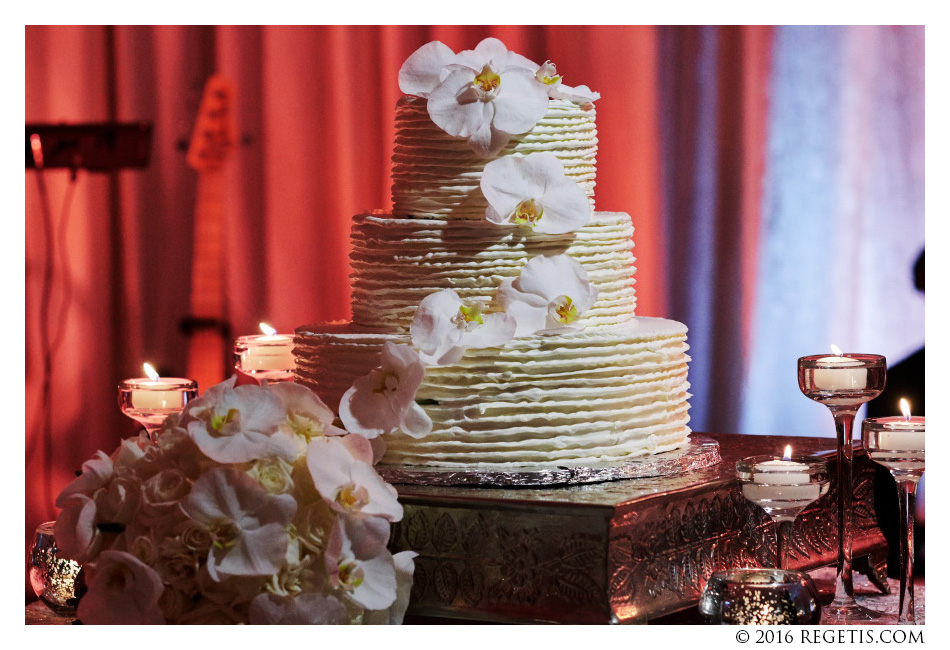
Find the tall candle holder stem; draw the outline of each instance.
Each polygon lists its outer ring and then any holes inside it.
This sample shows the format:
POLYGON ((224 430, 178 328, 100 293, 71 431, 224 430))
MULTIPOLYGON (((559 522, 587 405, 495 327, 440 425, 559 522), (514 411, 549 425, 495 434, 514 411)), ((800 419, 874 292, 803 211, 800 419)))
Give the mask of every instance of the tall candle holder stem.
POLYGON ((898 624, 916 624, 914 590, 914 536, 916 491, 918 483, 918 478, 907 478, 897 480, 900 515, 900 519, 904 527, 900 540, 900 551, 902 560, 900 570, 900 593, 898 615, 898 624))
POLYGON ((859 607, 854 599, 853 570, 853 514, 852 510, 853 494, 853 426, 857 409, 838 408, 830 407, 835 423, 838 450, 837 477, 838 539, 839 539, 835 588, 835 596, 831 606, 832 610, 838 610, 837 614, 846 613, 854 614, 854 609, 859 607))
POLYGON ((925 417, 911 417, 908 405, 902 403, 902 410, 906 405, 905 417, 866 418, 862 430, 862 440, 867 453, 873 461, 888 468, 897 485, 900 520, 903 527, 900 539, 900 591, 897 624, 916 624, 914 577, 914 511, 917 485, 925 467, 925 417))

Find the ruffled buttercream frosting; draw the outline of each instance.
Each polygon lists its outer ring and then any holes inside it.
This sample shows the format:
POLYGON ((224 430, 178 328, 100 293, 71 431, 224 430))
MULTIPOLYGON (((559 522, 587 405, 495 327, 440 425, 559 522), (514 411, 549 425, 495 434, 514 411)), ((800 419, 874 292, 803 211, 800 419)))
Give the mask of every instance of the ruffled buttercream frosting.
MULTIPOLYGON (((557 465, 567 462, 584 463, 620 460, 677 448, 685 444, 689 433, 686 327, 678 322, 656 318, 638 318, 617 327, 551 336, 528 336, 515 339, 502 347, 468 350, 457 365, 430 367, 416 397, 433 421, 433 431, 420 440, 397 432, 386 436, 387 448, 384 463, 454 467, 557 465)), ((377 366, 384 341, 408 342, 408 336, 350 324, 303 326, 295 332, 296 380, 314 390, 333 408, 343 394, 356 378, 377 366)))
POLYGON ((599 328, 619 325, 633 318, 636 305, 634 285, 633 227, 629 215, 618 212, 595 212, 589 224, 572 233, 557 235, 527 232, 522 228, 499 226, 485 222, 478 223, 397 218, 383 212, 355 216, 351 237, 352 295, 351 302, 353 321, 358 325, 383 328, 394 331, 407 331, 417 306, 423 298, 441 289, 453 288, 463 300, 489 304, 504 279, 517 277, 528 260, 537 255, 567 254, 584 268, 590 281, 600 292, 597 301, 578 321, 579 326, 599 328))
MULTIPOLYGON (((462 220, 484 220, 487 204, 479 186, 484 165, 496 158, 479 157, 465 139, 451 136, 432 123, 426 108, 426 100, 405 95, 396 105, 396 133, 392 172, 393 215, 429 219, 462 220)), ((582 106, 567 99, 550 100, 547 113, 529 132, 513 137, 497 157, 514 154, 528 155, 537 152, 551 152, 564 164, 566 175, 575 180, 590 198, 592 207, 596 173, 597 135, 595 123, 595 110, 592 105, 582 106)))

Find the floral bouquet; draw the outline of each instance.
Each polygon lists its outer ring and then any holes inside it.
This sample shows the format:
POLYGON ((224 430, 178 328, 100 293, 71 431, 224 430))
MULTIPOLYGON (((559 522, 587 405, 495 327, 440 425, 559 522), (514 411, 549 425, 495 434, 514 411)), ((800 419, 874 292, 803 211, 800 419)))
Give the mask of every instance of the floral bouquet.
POLYGON ((299 624, 400 623, 407 607, 414 565, 412 551, 392 555, 387 549, 391 524, 404 514, 394 491, 372 468, 382 450, 376 442, 332 426, 333 414, 310 389, 296 384, 237 385, 234 377, 208 390, 164 422, 154 444, 144 435, 124 440, 111 456, 101 452, 83 465, 82 473, 60 493, 55 504, 63 509, 53 529, 62 555, 82 563, 85 589, 78 606, 78 619, 88 624, 235 623, 299 624))

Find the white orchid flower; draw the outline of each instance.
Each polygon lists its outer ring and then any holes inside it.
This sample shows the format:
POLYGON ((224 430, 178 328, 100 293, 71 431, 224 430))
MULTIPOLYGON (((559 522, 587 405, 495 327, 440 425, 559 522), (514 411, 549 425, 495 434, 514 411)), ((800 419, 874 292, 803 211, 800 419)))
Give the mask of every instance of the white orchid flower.
POLYGON ((283 563, 289 540, 287 530, 296 512, 297 504, 293 496, 286 494, 271 495, 256 481, 245 473, 229 467, 218 467, 201 476, 193 485, 190 493, 180 504, 181 510, 192 520, 202 525, 210 532, 212 541, 206 565, 210 578, 218 582, 230 576, 263 576, 275 574, 283 563))
POLYGON ((575 323, 594 303, 598 295, 598 289, 591 284, 583 267, 567 255, 535 256, 525 265, 517 279, 506 279, 499 288, 498 299, 507 312, 515 318, 518 328, 515 336, 531 334, 553 334, 581 330, 575 323))
POLYGON ((287 415, 285 421, 279 425, 280 431, 299 439, 304 443, 309 443, 313 438, 323 436, 345 436, 345 431, 333 425, 334 414, 313 391, 302 385, 291 382, 281 382, 270 384, 265 387, 278 397, 287 415))
POLYGON ((77 614, 84 624, 113 624, 124 625, 147 624, 164 624, 165 620, 159 601, 165 588, 160 575, 153 569, 129 553, 118 551, 108 550, 102 552, 94 563, 84 566, 88 589, 79 602, 77 614))
POLYGON ((364 612, 363 624, 375 625, 380 624, 400 625, 403 621, 409 602, 413 580, 414 568, 415 568, 414 559, 418 554, 412 551, 403 551, 392 556, 396 575, 396 599, 388 609, 364 612))
POLYGON ((528 156, 506 156, 492 161, 485 165, 480 183, 482 192, 489 204, 485 216, 490 222, 501 225, 522 225, 540 233, 561 234, 571 232, 589 223, 592 213, 590 201, 579 185, 566 175, 562 162, 552 153, 535 153, 528 156))
POLYGON ((292 596, 281 596, 267 592, 257 595, 251 602, 249 609, 249 623, 253 625, 268 624, 301 625, 348 624, 347 615, 343 603, 333 597, 314 592, 305 592, 292 596))
MULTIPOLYGON (((317 490, 335 511, 346 514, 379 517, 389 521, 397 521, 402 518, 403 510, 397 499, 396 490, 382 479, 370 464, 353 455, 341 438, 320 437, 313 440, 307 448, 307 466, 317 490)), ((362 438, 355 435, 346 437, 362 438)))
POLYGON ((508 50, 499 39, 486 38, 473 49, 453 55, 451 49, 438 42, 426 44, 408 58, 399 73, 400 87, 403 92, 428 98, 427 108, 432 121, 450 135, 467 138, 475 152, 484 157, 494 157, 503 149, 512 135, 527 132, 544 116, 548 106, 548 90, 533 77, 538 66, 524 57, 508 50))
POLYGON ((179 425, 184 428, 201 451, 212 460, 221 463, 248 462, 269 455, 279 455, 292 459, 298 450, 286 436, 274 436, 287 416, 280 399, 272 390, 256 385, 243 385, 234 387, 234 382, 230 380, 207 390, 200 398, 188 403, 181 415, 179 425))
POLYGON ((400 429, 412 437, 420 437, 432 431, 432 422, 428 415, 415 401, 415 395, 425 375, 425 367, 418 353, 408 345, 387 341, 384 345, 380 366, 354 382, 342 397, 339 409, 340 417, 347 431, 372 438, 400 429))
POLYGON ((516 327, 514 319, 503 313, 482 314, 483 305, 466 305, 454 289, 444 289, 428 296, 420 302, 410 326, 410 332, 413 344, 419 351, 419 355, 423 362, 432 365, 446 365, 458 362, 468 348, 481 348, 502 346, 513 338, 516 327))
POLYGON ((342 591, 345 597, 368 610, 379 610, 388 609, 397 600, 397 579, 393 557, 389 551, 384 548, 376 555, 362 556, 354 550, 353 544, 344 527, 338 523, 333 528, 324 559, 330 585, 342 591))
POLYGON ((547 61, 538 68, 535 74, 536 79, 547 87, 550 99, 564 99, 582 105, 591 104, 600 98, 600 94, 583 85, 575 87, 569 87, 562 83, 562 77, 557 74, 556 67, 551 61, 547 61))
POLYGON ((55 505, 60 508, 64 507, 70 498, 78 494, 84 494, 92 497, 96 491, 106 486, 112 479, 114 475, 114 463, 111 457, 99 450, 95 457, 83 462, 80 475, 63 488, 56 498, 55 505))
POLYGON ((102 545, 103 540, 97 524, 97 506, 95 501, 84 493, 75 493, 62 502, 56 501, 63 509, 58 516, 54 525, 54 535, 60 554, 65 558, 74 560, 82 564, 96 557, 102 545))

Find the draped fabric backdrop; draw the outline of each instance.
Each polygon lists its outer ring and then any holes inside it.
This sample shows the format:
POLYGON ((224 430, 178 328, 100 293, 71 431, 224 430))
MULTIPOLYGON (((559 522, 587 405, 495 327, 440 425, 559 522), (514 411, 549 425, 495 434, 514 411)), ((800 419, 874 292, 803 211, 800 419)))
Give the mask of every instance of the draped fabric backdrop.
POLYGON ((34 171, 26 172, 26 532, 55 517, 54 496, 97 449, 108 451, 136 429, 116 408, 115 384, 149 361, 167 375, 185 372, 185 341, 178 324, 188 312, 196 177, 184 155, 207 76, 218 70, 236 82, 239 145, 226 169, 227 277, 230 322, 235 334, 254 333, 262 320, 285 332, 309 322, 348 318, 348 229, 353 213, 387 207, 398 68, 410 53, 429 40, 441 40, 458 52, 491 35, 537 62, 553 59, 568 85, 586 84, 600 92, 597 208, 630 212, 636 229, 638 315, 666 315, 690 326, 693 429, 765 434, 832 435, 828 413, 797 393, 795 358, 827 349, 831 341, 848 350, 884 353, 892 363, 923 343, 923 298, 913 291, 909 270, 923 242, 923 27, 666 27, 562 26, 312 27, 38 26, 26 28, 26 122, 151 121, 154 125, 151 162, 146 170, 80 175, 72 187, 66 171, 45 172, 55 222, 44 227, 34 171), (40 412, 43 383, 40 321, 44 307, 44 264, 52 254, 49 313, 54 346, 49 427, 40 412))

